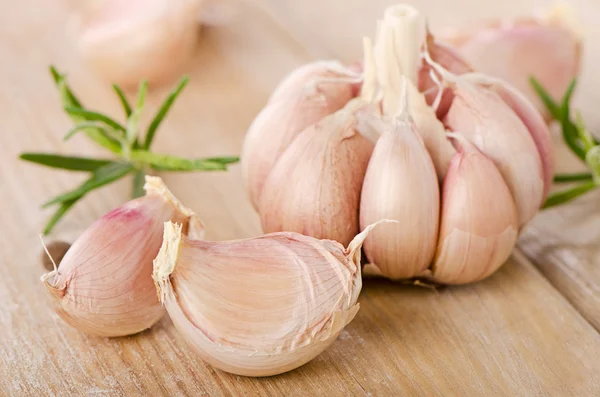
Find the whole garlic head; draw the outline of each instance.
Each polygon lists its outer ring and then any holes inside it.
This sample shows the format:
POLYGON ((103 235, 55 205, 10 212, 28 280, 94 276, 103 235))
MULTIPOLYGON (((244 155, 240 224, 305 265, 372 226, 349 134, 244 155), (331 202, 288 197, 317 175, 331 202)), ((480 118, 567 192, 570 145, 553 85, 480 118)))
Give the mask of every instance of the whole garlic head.
POLYGON ((163 223, 169 219, 185 225, 185 231, 199 238, 203 232, 203 227, 192 211, 182 206, 166 187, 160 178, 147 177, 146 196, 132 200, 100 218, 79 237, 64 256, 58 268, 46 274, 41 278, 53 301, 57 313, 70 325, 84 332, 98 336, 113 337, 134 334, 149 328, 163 316, 164 309, 158 300, 152 279, 152 262, 159 250, 162 241, 163 223))
POLYGON ((198 26, 197 16, 202 0, 107 0, 90 4, 80 16, 76 29, 77 47, 83 59, 101 76, 112 82, 129 88, 134 87, 143 79, 155 84, 165 83, 174 78, 179 74, 193 54, 198 38, 198 26))

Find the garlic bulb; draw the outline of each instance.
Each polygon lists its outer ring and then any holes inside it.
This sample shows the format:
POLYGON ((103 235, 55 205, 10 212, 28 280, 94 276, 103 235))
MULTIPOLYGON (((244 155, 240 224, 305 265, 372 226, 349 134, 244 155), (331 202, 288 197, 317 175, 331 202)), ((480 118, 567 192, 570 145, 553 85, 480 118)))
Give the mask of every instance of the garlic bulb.
MULTIPOLYGON (((381 219, 391 219, 399 221, 399 223, 381 225, 369 235, 364 244, 365 254, 377 273, 393 279, 412 278, 424 272, 429 266, 433 258, 437 243, 440 201, 438 181, 433 163, 405 105, 403 103, 403 112, 382 134, 376 144, 367 169, 362 189, 360 209, 360 224, 362 229, 381 219)), ((403 93, 406 97, 406 87, 403 93)))
POLYGON ((200 239, 204 228, 192 211, 182 206, 166 187, 159 177, 146 177, 146 196, 131 201, 105 215, 88 228, 74 243, 63 258, 58 268, 46 274, 41 278, 51 297, 57 312, 68 324, 86 333, 108 337, 129 335, 148 329, 163 316, 164 310, 157 298, 152 279, 152 262, 159 250, 162 241, 163 223, 168 220, 183 223, 185 231, 200 239))
POLYGON ((84 12, 80 14, 75 33, 79 52, 84 60, 100 75, 111 82, 130 88, 135 87, 143 78, 153 84, 165 83, 178 76, 192 56, 198 40, 198 27, 197 16, 202 0, 107 0, 90 4, 84 12))
POLYGON ((496 21, 483 28, 470 32, 456 32, 444 39, 457 47, 459 51, 477 71, 505 80, 527 96, 546 117, 547 110, 531 86, 529 80, 532 75, 543 85, 554 98, 560 98, 571 82, 579 74, 581 53, 581 40, 574 21, 572 9, 563 6, 555 6, 542 18, 525 18, 512 21, 496 21))
POLYGON ((327 117, 303 131, 286 150, 275 165, 264 185, 259 208, 263 231, 267 233, 282 231, 293 231, 322 239, 333 239, 347 246, 359 231, 358 212, 361 187, 374 144, 358 132, 357 128, 360 118, 377 115, 377 109, 356 98, 343 109, 327 117))
POLYGON ((358 89, 359 75, 336 61, 318 61, 304 66, 289 74, 272 94, 268 104, 259 114, 250 127, 245 138, 240 161, 245 185, 254 208, 258 208, 264 183, 279 157, 302 131, 329 115, 344 107, 346 103, 357 95, 358 89))
POLYGON ((169 222, 165 224, 163 244, 155 261, 153 275, 159 295, 175 326, 185 339, 208 364, 228 372, 248 376, 267 376, 282 373, 303 365, 326 349, 356 314, 359 308, 357 300, 361 288, 360 249, 364 239, 372 228, 368 228, 351 242, 347 249, 337 242, 317 239, 294 233, 276 233, 243 240, 216 242, 193 240, 182 234, 180 226, 169 222))
POLYGON ((462 284, 481 280, 494 272, 506 261, 513 249, 518 235, 518 220, 516 208, 511 193, 496 166, 464 138, 454 135, 459 142, 460 149, 453 159, 443 185, 441 220, 439 242, 432 270, 432 280, 445 284, 462 284))

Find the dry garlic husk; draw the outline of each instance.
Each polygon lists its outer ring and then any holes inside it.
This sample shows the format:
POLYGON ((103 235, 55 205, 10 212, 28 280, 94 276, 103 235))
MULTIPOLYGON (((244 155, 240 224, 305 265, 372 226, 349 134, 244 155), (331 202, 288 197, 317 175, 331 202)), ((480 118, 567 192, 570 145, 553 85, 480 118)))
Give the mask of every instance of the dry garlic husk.
POLYGON ((427 103, 424 96, 416 87, 422 68, 420 56, 422 38, 425 34, 424 20, 418 10, 406 4, 400 4, 386 9, 383 20, 378 22, 377 36, 374 45, 366 37, 363 42, 364 52, 364 80, 360 96, 366 101, 381 101, 383 117, 389 120, 397 116, 401 109, 400 104, 403 89, 408 97, 408 112, 415 124, 433 161, 439 180, 443 179, 455 150, 446 138, 444 125, 437 119, 435 111, 427 103))
POLYGON ((240 159, 245 186, 254 207, 258 209, 264 183, 279 157, 302 131, 344 107, 358 92, 359 75, 353 70, 336 61, 319 61, 298 68, 283 80, 272 95, 268 103, 255 118, 246 135, 240 159))
POLYGON ((453 159, 443 185, 441 220, 439 242, 432 270, 432 280, 445 284, 464 284, 480 280, 492 274, 507 260, 515 245, 518 233, 518 221, 516 207, 511 193, 494 163, 462 137, 459 141, 460 149, 453 159))
POLYGON ((149 328, 163 316, 165 310, 157 298, 152 278, 152 262, 161 247, 164 222, 170 220, 183 224, 185 230, 198 238, 202 235, 203 227, 192 211, 184 207, 166 187, 159 177, 146 177, 146 196, 131 201, 105 215, 88 228, 75 242, 68 251, 57 268, 41 278, 51 297, 57 312, 67 323, 81 331, 98 336, 113 337, 134 334, 149 328))
POLYGON ((321 239, 331 239, 347 245, 359 231, 358 211, 362 184, 374 144, 357 130, 362 118, 378 117, 379 111, 377 106, 364 103, 359 97, 351 101, 346 107, 304 130, 292 143, 278 160, 264 184, 259 209, 262 227, 265 233, 284 231, 293 231, 321 239))
POLYGON ((335 241, 321 240, 291 232, 276 233, 243 240, 212 242, 191 239, 182 234, 180 226, 169 222, 165 226, 163 244, 155 261, 153 276, 160 296, 175 326, 185 339, 207 363, 224 371, 245 376, 267 376, 282 373, 303 365, 326 349, 356 314, 359 308, 357 300, 361 288, 360 251, 362 243, 370 228, 353 239, 347 249, 335 241))
POLYGON ((502 99, 495 91, 472 82, 459 76, 451 83, 454 97, 450 107, 443 121, 447 128, 465 137, 478 148, 495 163, 513 195, 516 204, 519 217, 519 226, 523 226, 536 215, 541 205, 544 193, 544 173, 539 152, 529 130, 518 116, 502 99))
POLYGON ((526 18, 510 21, 503 20, 494 22, 485 27, 469 32, 456 32, 445 39, 455 45, 460 52, 473 66, 477 71, 505 80, 529 98, 544 115, 548 116, 547 110, 531 86, 529 80, 532 75, 545 87, 552 97, 560 98, 571 82, 579 74, 581 53, 581 39, 572 10, 565 5, 552 7, 544 16, 537 18, 526 18))
POLYGON ((364 245, 365 254, 373 270, 377 273, 393 279, 411 278, 420 275, 429 267, 437 246, 440 202, 438 181, 433 163, 410 115, 406 109, 383 132, 377 142, 369 163, 362 188, 360 211, 360 223, 361 229, 381 219, 391 219, 399 222, 385 224, 372 231, 364 245))
POLYGON ((137 86, 143 78, 154 84, 162 84, 176 78, 193 55, 198 39, 199 28, 197 17, 202 0, 107 0, 92 3, 86 7, 84 12, 80 13, 75 32, 78 49, 83 59, 100 75, 111 82, 130 88, 137 86))

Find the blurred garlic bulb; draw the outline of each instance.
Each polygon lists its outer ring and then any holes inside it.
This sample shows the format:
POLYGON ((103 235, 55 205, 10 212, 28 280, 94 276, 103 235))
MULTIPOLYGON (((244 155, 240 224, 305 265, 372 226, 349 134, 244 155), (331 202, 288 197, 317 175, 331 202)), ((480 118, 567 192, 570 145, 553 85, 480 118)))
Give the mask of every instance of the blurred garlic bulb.
MULTIPOLYGON (((365 255, 377 273, 393 279, 411 278, 420 275, 428 268, 433 258, 437 243, 440 201, 439 196, 439 188, 434 166, 407 108, 405 98, 400 115, 383 132, 377 142, 369 163, 362 188, 360 211, 360 226, 364 228, 381 219, 393 219, 399 222, 381 225, 369 235, 364 244, 365 255)), ((409 80, 405 80, 404 93, 406 98, 406 86, 409 80)))
POLYGON ((146 177, 146 196, 131 201, 105 215, 88 228, 75 242, 67 252, 57 269, 46 274, 41 278, 51 297, 57 312, 69 325, 89 334, 108 337, 129 335, 148 329, 163 316, 164 309, 157 298, 152 279, 152 261, 156 256, 162 243, 163 223, 169 219, 183 224, 186 232, 200 239, 203 232, 202 223, 196 219, 193 212, 183 206, 166 187, 159 177, 146 177))
POLYGON ((176 77, 185 68, 185 64, 191 59, 197 43, 199 30, 197 19, 201 0, 104 0, 90 3, 79 16, 75 34, 79 51, 83 59, 100 75, 111 82, 130 88, 137 86, 142 79, 147 79, 152 85, 165 83, 176 77))
POLYGON ((571 82, 579 74, 581 53, 581 39, 572 9, 563 4, 549 9, 544 16, 537 18, 532 17, 509 21, 505 20, 492 22, 488 26, 466 32, 457 31, 441 39, 455 46, 477 72, 481 72, 505 80, 527 96, 546 117, 547 110, 531 86, 529 80, 532 75, 543 85, 554 98, 561 98, 571 82))
POLYGON ((299 135, 287 149, 275 165, 264 185, 259 208, 262 227, 265 233, 284 231, 292 231, 312 236, 321 239, 331 239, 347 245, 359 231, 358 213, 361 187, 374 144, 357 130, 360 117, 376 117, 377 109, 356 98, 343 109, 310 126, 299 135))
POLYGON ((249 129, 245 138, 240 159, 245 186, 254 207, 258 209, 264 183, 279 157, 302 131, 345 106, 358 92, 359 74, 336 61, 317 61, 303 66, 290 73, 273 92, 266 107, 258 114, 249 129))
POLYGON ((153 277, 161 300, 164 304, 175 326, 192 348, 210 365, 231 373, 248 376, 267 376, 279 374, 301 366, 324 351, 355 316, 359 308, 357 301, 361 288, 360 251, 363 240, 373 226, 357 236, 346 249, 337 242, 317 239, 294 233, 276 233, 243 240, 212 242, 191 239, 182 234, 180 226, 169 222, 165 224, 163 244, 155 261, 153 277))
POLYGON ((443 185, 441 221, 439 243, 432 269, 432 280, 444 284, 462 284, 481 280, 494 272, 507 260, 515 245, 518 233, 518 220, 516 208, 511 193, 497 168, 491 161, 464 138, 454 135, 460 147, 452 161, 443 185))

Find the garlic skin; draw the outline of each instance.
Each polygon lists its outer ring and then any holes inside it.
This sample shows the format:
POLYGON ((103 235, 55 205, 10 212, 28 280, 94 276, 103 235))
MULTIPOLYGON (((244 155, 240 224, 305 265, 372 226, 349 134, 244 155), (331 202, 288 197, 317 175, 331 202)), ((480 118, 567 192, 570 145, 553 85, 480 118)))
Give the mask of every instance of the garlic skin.
POLYGON ((146 177, 146 196, 131 201, 103 216, 88 228, 72 245, 56 269, 46 274, 41 278, 52 299, 57 312, 65 322, 83 332, 97 336, 114 337, 134 334, 149 328, 163 316, 164 310, 157 298, 152 278, 152 263, 162 243, 163 223, 169 219, 185 225, 185 229, 198 238, 202 236, 204 228, 192 211, 182 206, 168 190, 160 178, 146 177))
POLYGON ((453 159, 443 185, 441 220, 439 242, 433 266, 431 280, 444 284, 463 284, 478 281, 492 274, 508 259, 515 245, 518 233, 518 218, 515 203, 509 190, 496 166, 481 152, 463 138, 457 136, 461 147, 453 159))
POLYGON ((371 227, 356 237, 346 249, 335 241, 321 240, 291 232, 277 233, 242 240, 215 242, 193 240, 183 235, 180 226, 167 221, 164 230, 163 244, 155 261, 153 277, 161 300, 164 304, 175 326, 192 348, 210 365, 230 373, 247 376, 267 376, 279 374, 296 368, 311 360, 327 348, 356 314, 359 308, 357 301, 362 285, 360 267, 360 248, 371 227))
POLYGON ((381 136, 377 142, 369 163, 362 189, 360 209, 360 226, 364 228, 381 219, 393 219, 399 222, 381 225, 369 235, 364 244, 365 255, 377 272, 391 279, 412 278, 424 272, 429 266, 433 258, 437 245, 440 202, 438 181, 433 163, 414 124, 406 115, 403 120, 396 120, 381 136))
POLYGON ((289 74, 276 89, 266 105, 251 124, 244 140, 240 161, 245 188, 255 209, 258 209, 264 184, 273 167, 281 155, 302 131, 342 108, 358 93, 358 76, 354 71, 335 61, 318 61, 304 66, 289 74))
POLYGON ((197 16, 202 0, 130 0, 125 2, 118 0, 107 0, 89 5, 79 16, 74 33, 80 55, 97 73, 105 79, 129 89, 135 88, 143 78, 153 84, 164 84, 177 77, 194 53, 198 39, 198 27, 197 16))
POLYGON ((519 216, 519 225, 522 227, 535 216, 541 205, 544 191, 544 177, 540 155, 532 137, 526 126, 510 107, 504 102, 496 92, 485 87, 473 83, 459 76, 452 84, 454 97, 451 105, 443 121, 447 128, 466 138, 493 161, 502 175, 514 198, 519 216))
POLYGON ((475 70, 507 81, 530 100, 545 117, 549 116, 545 107, 531 86, 529 80, 532 75, 544 86, 553 98, 561 98, 572 80, 579 75, 581 54, 581 39, 573 22, 569 21, 572 11, 563 7, 552 8, 547 16, 542 18, 527 18, 511 21, 500 21, 492 22, 488 26, 472 32, 458 33, 445 39, 450 43, 454 44, 459 51, 473 66, 475 70))
POLYGON ((292 231, 318 238, 335 240, 346 246, 359 231, 358 211, 363 180, 374 145, 369 139, 359 133, 357 129, 361 117, 377 117, 378 111, 375 105, 366 104, 357 97, 343 109, 327 117, 303 131, 286 150, 275 165, 264 185, 259 208, 262 227, 265 233, 292 231))

